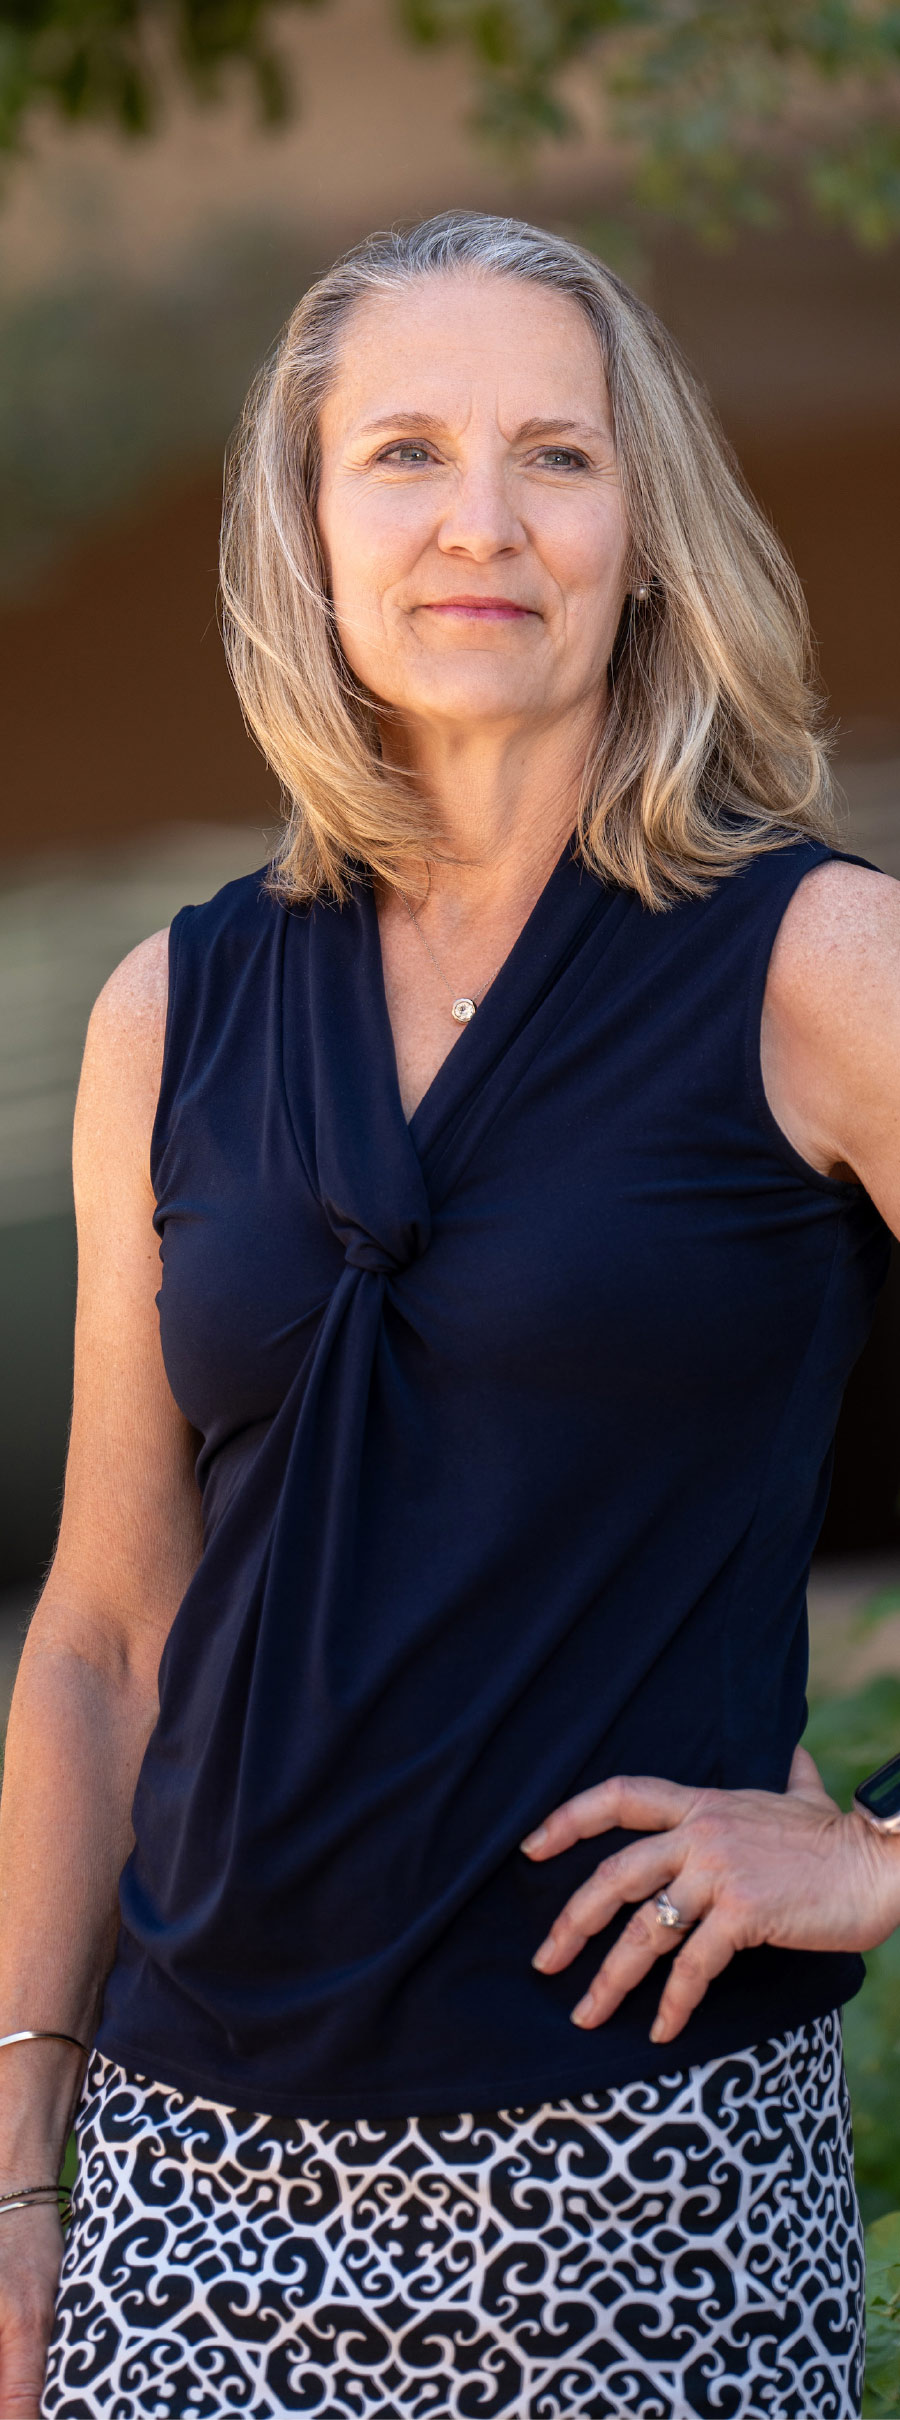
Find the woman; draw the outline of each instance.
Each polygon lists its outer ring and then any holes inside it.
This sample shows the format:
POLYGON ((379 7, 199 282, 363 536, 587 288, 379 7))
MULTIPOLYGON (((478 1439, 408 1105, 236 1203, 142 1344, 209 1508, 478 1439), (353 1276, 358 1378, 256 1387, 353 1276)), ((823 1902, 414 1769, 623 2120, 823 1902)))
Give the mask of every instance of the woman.
POLYGON ((3 1811, 5 2033, 0 2245, 2 2416, 270 2413, 849 2417, 860 2409, 861 2257, 839 2022, 867 1949, 900 1921, 898 1841, 829 1800, 804 1749, 805 1593, 842 1385, 864 1338, 900 1208, 896 886, 832 849, 798 589, 674 348, 651 313, 589 255, 517 222, 456 214, 362 244, 305 296, 251 394, 229 472, 221 563, 229 654, 246 717, 283 781, 289 817, 275 865, 182 912, 113 974, 91 1017, 74 1137, 81 1269, 73 1423, 60 1539, 16 1684, 3 1811), (80 2108, 81 2167, 41 2393, 61 2241, 55 2211, 26 2192, 54 2184, 83 2043, 94 2045, 80 2108))

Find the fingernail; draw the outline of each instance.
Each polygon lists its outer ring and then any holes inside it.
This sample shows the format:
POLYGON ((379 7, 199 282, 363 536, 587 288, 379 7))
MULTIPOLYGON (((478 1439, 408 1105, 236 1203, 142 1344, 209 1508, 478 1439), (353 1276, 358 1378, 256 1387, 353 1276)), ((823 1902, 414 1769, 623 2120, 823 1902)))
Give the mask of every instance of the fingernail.
POLYGON ((650 2030, 650 2040, 654 2043, 660 2043, 668 2039, 668 2028, 665 2020, 657 2017, 650 2030))
POLYGON ((570 2013, 571 2020, 575 2025, 583 2026, 589 2023, 593 2010, 592 1995, 586 1994, 570 2013))
POLYGON ((554 1955, 554 1947, 552 1940, 548 1939, 541 1944, 533 1955, 531 1964, 540 1971, 544 1971, 551 1965, 554 1955))
POLYGON ((527 1853, 544 1845, 548 1836, 546 1825, 540 1825, 523 1839, 520 1844, 523 1851, 527 1853))

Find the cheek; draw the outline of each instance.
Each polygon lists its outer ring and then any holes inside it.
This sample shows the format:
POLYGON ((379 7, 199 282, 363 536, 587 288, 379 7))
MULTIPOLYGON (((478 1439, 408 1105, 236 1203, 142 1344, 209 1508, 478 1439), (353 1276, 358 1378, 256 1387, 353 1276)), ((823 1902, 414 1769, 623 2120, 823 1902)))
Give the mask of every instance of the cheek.
POLYGON ((366 532, 357 527, 351 530, 339 529, 331 534, 328 553, 332 597, 339 620, 344 617, 353 625, 369 630, 377 616, 383 587, 378 551, 370 542, 366 532))
POLYGON ((586 639, 592 631, 601 645, 608 621, 617 625, 625 591, 626 542, 617 519, 603 520, 574 529, 570 526, 557 534, 556 545, 547 555, 567 605, 567 620, 571 626, 583 626, 586 639))
POLYGON ((377 534, 356 532, 353 546, 342 555, 336 553, 333 566, 332 593, 340 640, 350 668, 367 683, 383 693, 394 676, 398 677, 412 638, 410 623, 402 608, 404 573, 395 545, 380 542, 377 534))
POLYGON ((341 645, 352 670, 365 680, 372 676, 378 659, 384 656, 389 630, 385 591, 390 586, 390 568, 372 533, 356 525, 350 530, 334 531, 327 549, 331 592, 341 645))
POLYGON ((429 535, 418 499, 364 498, 357 494, 344 507, 338 494, 319 517, 331 575, 332 592, 337 610, 343 604, 370 626, 413 568, 429 535))

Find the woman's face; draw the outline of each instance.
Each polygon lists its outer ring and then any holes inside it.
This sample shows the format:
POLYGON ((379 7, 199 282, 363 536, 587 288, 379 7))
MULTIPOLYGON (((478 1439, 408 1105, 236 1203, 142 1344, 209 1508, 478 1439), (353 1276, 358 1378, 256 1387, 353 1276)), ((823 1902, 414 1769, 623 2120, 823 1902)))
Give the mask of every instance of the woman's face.
POLYGON ((342 644, 352 669, 369 690, 413 722, 541 727, 604 703, 606 669, 626 593, 628 540, 602 366, 596 340, 576 303, 546 288, 516 279, 452 273, 364 300, 346 326, 339 371, 321 414, 322 474, 317 514, 342 644))

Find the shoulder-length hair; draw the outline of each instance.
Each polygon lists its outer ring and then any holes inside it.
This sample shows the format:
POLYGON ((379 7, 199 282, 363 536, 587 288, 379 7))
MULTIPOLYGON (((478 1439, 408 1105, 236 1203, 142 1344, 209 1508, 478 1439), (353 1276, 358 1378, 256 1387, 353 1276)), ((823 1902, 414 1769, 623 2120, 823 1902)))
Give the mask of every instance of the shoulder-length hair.
POLYGON ((631 545, 630 586, 609 666, 608 693, 585 763, 577 816, 578 846, 590 867, 657 909, 799 833, 825 836, 832 831, 831 790, 803 591, 781 545, 748 491, 707 398, 656 315, 607 266, 578 246, 516 219, 454 210, 402 230, 374 234, 351 249, 304 294, 254 381, 226 459, 220 566, 223 631, 227 656, 245 719, 282 786, 287 817, 268 880, 288 904, 324 894, 341 899, 360 872, 402 886, 413 857, 441 848, 427 801, 382 752, 378 702, 353 674, 341 648, 316 521, 320 409, 336 373, 349 315, 360 302, 438 276, 515 277, 572 297, 595 334, 606 380, 631 545))

